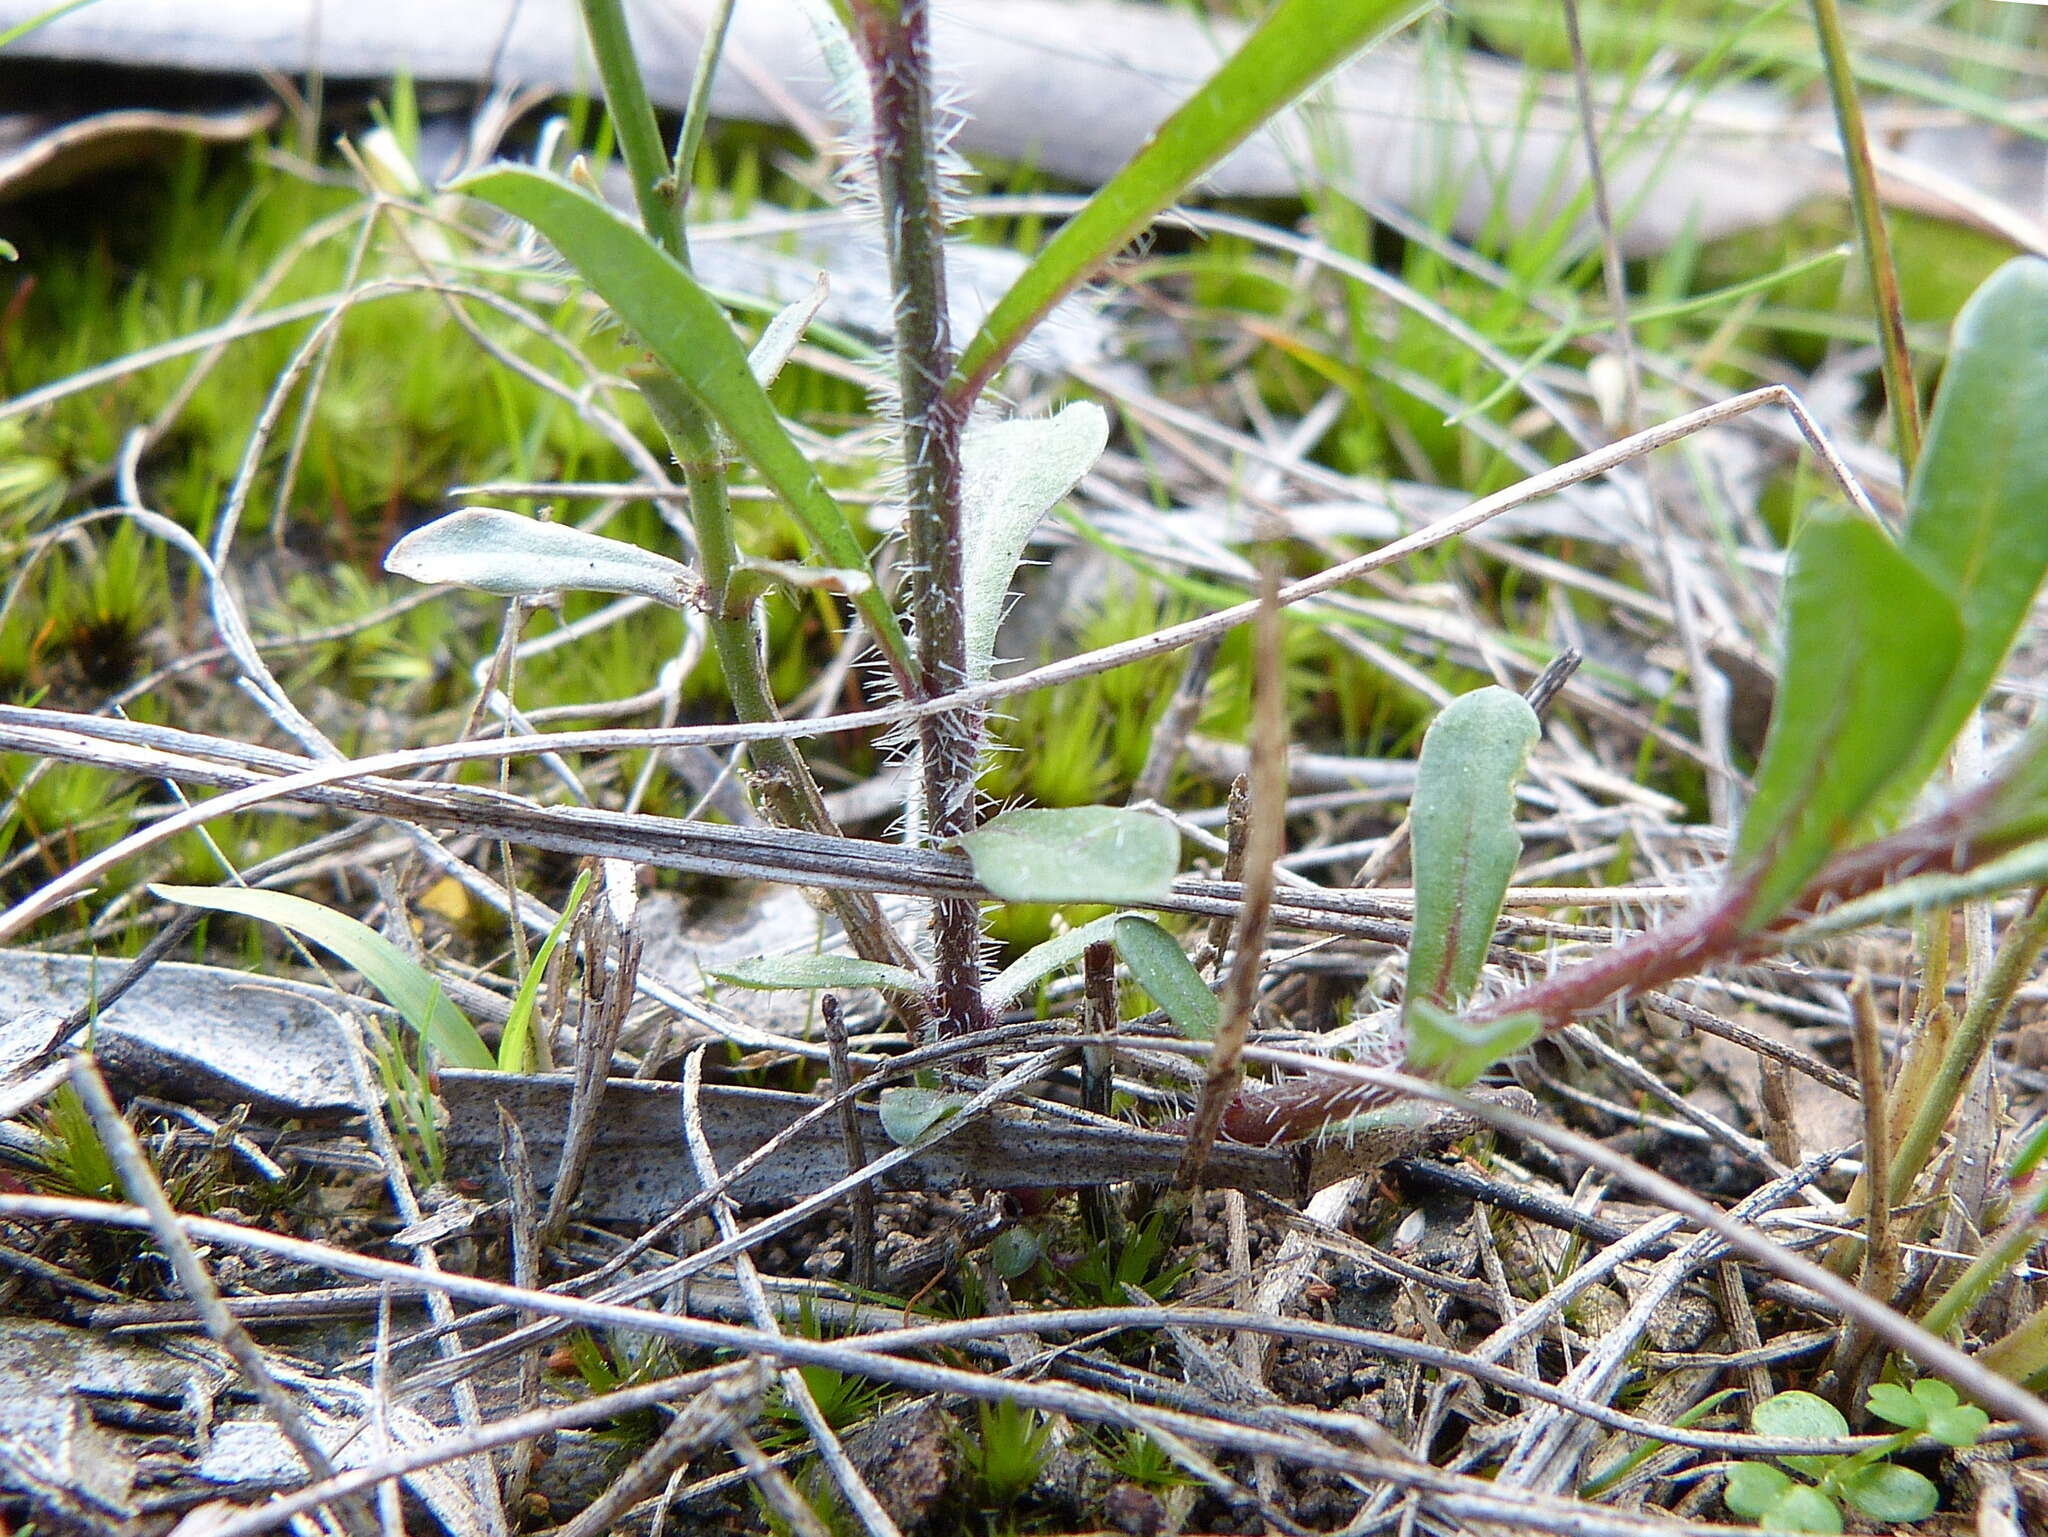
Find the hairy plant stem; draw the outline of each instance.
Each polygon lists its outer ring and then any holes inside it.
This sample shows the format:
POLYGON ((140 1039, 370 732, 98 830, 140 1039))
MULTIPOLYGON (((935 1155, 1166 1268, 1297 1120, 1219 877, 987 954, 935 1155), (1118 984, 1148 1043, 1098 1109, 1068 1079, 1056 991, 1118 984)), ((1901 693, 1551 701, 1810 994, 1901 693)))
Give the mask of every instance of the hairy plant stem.
POLYGON ((1920 450, 1922 432, 1917 394, 1913 383, 1898 280, 1877 188, 1866 128, 1837 0, 1809 0, 1851 188, 1853 211, 1880 334, 1883 375, 1902 475, 1909 481, 1920 450))
MULTIPOLYGON (((951 693, 968 685, 961 517, 961 439, 967 408, 944 391, 956 361, 948 326, 940 153, 933 103, 927 0, 903 0, 893 7, 867 0, 855 6, 857 38, 870 79, 877 189, 896 300, 895 353, 900 403, 917 688, 923 699, 951 693)), ((983 728, 982 711, 966 709, 929 716, 918 723, 926 829, 933 842, 946 843, 972 831, 976 823, 976 783, 983 728)), ((981 990, 979 904, 967 899, 940 899, 932 907, 934 981, 930 1007, 943 1035, 971 1033, 988 1023, 981 990)))
MULTIPOLYGON (((628 370, 665 434, 685 480, 712 644, 736 715, 742 722, 770 722, 780 718, 766 674, 754 605, 733 592, 733 579, 740 566, 724 459, 710 418, 680 380, 658 364, 628 370)), ((709 89, 730 17, 727 5, 707 32, 699 57, 688 111, 673 163, 667 159, 625 18, 623 0, 582 0, 583 16, 641 219, 650 237, 687 269, 689 247, 681 217, 683 190, 702 130, 709 89)), ((803 757, 793 743, 761 742, 754 751, 756 791, 769 817, 779 825, 832 836, 841 834, 803 757)), ((827 898, 861 958, 918 970, 918 964, 870 893, 833 890, 827 898)), ((924 1012, 913 1003, 902 1008, 912 1035, 920 1034, 924 1012)))
MULTIPOLYGON (((727 481, 713 425, 688 391, 660 365, 647 365, 632 374, 668 437, 688 492, 709 634, 737 718, 762 723, 780 718, 766 674, 755 605, 734 590, 733 578, 740 564, 727 481)), ((769 817, 779 825, 831 836, 842 836, 811 771, 793 742, 766 741, 754 745, 755 788, 769 817)), ((827 898, 861 958, 918 970, 920 964, 887 920, 873 893, 834 889, 827 898)), ((917 1035, 923 1011, 910 1005, 905 1020, 917 1035)))

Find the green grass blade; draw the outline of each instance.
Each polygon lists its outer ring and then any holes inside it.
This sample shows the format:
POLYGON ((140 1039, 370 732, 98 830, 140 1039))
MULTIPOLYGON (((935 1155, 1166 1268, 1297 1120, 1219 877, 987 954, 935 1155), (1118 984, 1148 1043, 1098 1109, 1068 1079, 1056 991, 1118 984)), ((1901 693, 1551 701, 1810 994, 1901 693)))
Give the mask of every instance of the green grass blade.
POLYGON ((1950 681, 1963 640, 1954 602, 1879 527, 1858 515, 1829 509, 1813 515, 1795 540, 1784 600, 1785 662, 1753 798, 1738 839, 1733 863, 1740 879, 1757 879, 1744 923, 1752 929, 1775 917, 1911 767, 1931 710, 1950 681))
POLYGON ((587 869, 578 875, 561 913, 533 957, 519 986, 501 1034, 497 1062, 501 1070, 509 1072, 527 1072, 533 1068, 532 1023, 540 986, 552 956, 567 933, 591 885, 593 873, 587 869))
MULTIPOLYGON (((458 181, 452 188, 495 205, 537 228, 729 435, 737 450, 791 509, 828 565, 868 572, 868 558, 845 514, 787 430, 749 366, 748 356, 723 310, 684 268, 620 214, 568 182, 524 167, 496 167, 458 181)), ((909 653, 897 619, 878 589, 852 599, 896 664, 903 664, 909 653)))
POLYGON ((1228 61, 1163 123, 1137 154, 1067 221, 993 309, 962 355, 951 388, 956 395, 971 400, 1038 322, 1222 158, 1337 65, 1433 7, 1415 0, 1281 0, 1228 61))
POLYGON ((1952 597, 1963 626, 1962 648, 1947 687, 1929 713, 1921 745, 1899 787, 1900 795, 1911 795, 1934 773, 1968 715, 1979 703, 1998 672, 2048 570, 2048 325, 2048 261, 2028 256, 2008 262, 1982 284, 1957 317, 1949 360, 1911 486, 1901 547, 1952 597))
POLYGON ((1454 1011, 1475 987, 1523 843, 1514 822, 1514 790, 1542 727, 1522 696, 1501 687, 1486 687, 1457 697, 1441 712, 1424 737, 1411 813, 1415 899, 1413 939, 1409 955, 1406 1000, 1454 1011))
POLYGON ((150 888, 157 897, 174 903, 240 915, 276 924, 330 951, 363 976, 417 1032, 453 1066, 491 1071, 497 1062, 471 1022, 447 998, 432 975, 386 939, 354 918, 292 894, 266 890, 158 885, 150 888))

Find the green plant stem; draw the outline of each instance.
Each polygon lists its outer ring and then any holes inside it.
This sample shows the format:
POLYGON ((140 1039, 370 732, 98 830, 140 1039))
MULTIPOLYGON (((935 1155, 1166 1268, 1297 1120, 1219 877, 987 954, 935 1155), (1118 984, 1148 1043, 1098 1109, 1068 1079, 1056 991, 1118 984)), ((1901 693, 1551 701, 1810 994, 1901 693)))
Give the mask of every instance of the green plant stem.
POLYGON ((1880 333, 1883 376, 1892 417, 1895 444, 1903 475, 1909 481, 1922 444, 1918 397, 1914 387, 1897 273, 1879 200, 1866 129, 1837 0, 1810 0, 1810 7, 1824 65, 1851 190, 1853 210, 1880 333))
POLYGON ((2037 1388, 2048 1369, 2048 1309, 2040 1309, 2017 1328, 1985 1348, 1979 1357, 1985 1366, 2020 1384, 2037 1388))
MULTIPOLYGON (((659 364, 650 363, 630 372, 672 445, 687 491, 710 636, 737 719, 748 722, 768 722, 781 718, 766 675, 754 604, 735 595, 733 578, 740 564, 729 491, 713 425, 687 389, 659 364)), ((834 837, 844 836, 826 806, 816 781, 795 743, 777 740, 756 743, 751 753, 761 772, 755 786, 770 817, 781 825, 834 837)), ((870 893, 834 889, 828 899, 861 958, 918 971, 920 967, 870 893)), ((905 1014, 914 1034, 923 1016, 913 1004, 905 1014)))
POLYGON ((2006 933, 1982 989, 1972 998, 1924 1095, 1910 1109, 1910 1117, 1893 1158, 1890 1173, 1890 1199, 1895 1206, 1904 1200, 1922 1171, 1992 1035, 2004 1017, 2044 943, 2048 943, 2048 888, 2036 888, 2028 912, 2006 933))
MULTIPOLYGON (((901 6, 856 5, 857 37, 870 76, 878 192, 896 301, 896 367, 900 398, 917 688, 926 699, 968 686, 961 515, 961 437, 968 406, 944 390, 956 362, 948 325, 940 153, 932 96, 928 0, 902 0, 901 6)), ((918 727, 927 832, 936 842, 948 842, 973 831, 977 820, 976 785, 983 730, 982 711, 965 709, 924 717, 918 727)), ((933 902, 934 1014, 946 1033, 969 1033, 984 1028, 978 904, 968 898, 933 902)))
POLYGON ((623 0, 581 0, 584 21, 623 159, 631 179, 636 205, 647 233, 670 255, 688 266, 677 195, 678 183, 663 147, 659 127, 630 36, 623 0))
POLYGON ((725 44, 736 0, 721 0, 718 9, 706 29, 693 74, 684 120, 679 134, 671 174, 675 218, 683 239, 688 240, 683 220, 691 190, 693 170, 708 118, 712 84, 725 44))
POLYGON ((2043 1235, 2046 1199, 2038 1195, 2026 1210, 1997 1233, 1958 1278, 1933 1303, 1920 1321, 1930 1333, 1944 1334, 1961 1324, 1996 1282, 2008 1276, 2043 1235))

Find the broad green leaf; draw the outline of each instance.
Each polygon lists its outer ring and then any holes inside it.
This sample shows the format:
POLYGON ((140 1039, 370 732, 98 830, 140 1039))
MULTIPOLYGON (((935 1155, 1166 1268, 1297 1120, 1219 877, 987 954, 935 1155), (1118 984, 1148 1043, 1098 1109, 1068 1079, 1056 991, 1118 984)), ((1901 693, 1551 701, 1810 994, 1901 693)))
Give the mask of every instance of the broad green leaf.
POLYGON ((1092 944, 1112 941, 1116 916, 1111 914, 1058 935, 1032 948, 984 985, 984 1000, 992 1010, 1003 1009, 1043 978, 1078 961, 1092 944))
POLYGON ((906 968, 830 953, 755 957, 742 960, 725 969, 710 971, 711 976, 737 986, 760 990, 818 990, 869 987, 909 992, 924 986, 923 979, 906 968))
POLYGON ((1115 939, 1119 953, 1135 981, 1152 997, 1182 1034, 1196 1040, 1213 1040, 1220 1023, 1220 1002, 1189 960, 1178 941, 1152 919, 1127 914, 1115 920, 1115 939))
POLYGON ((459 585, 503 596, 532 598, 565 591, 594 591, 642 596, 674 609, 685 605, 700 585, 695 573, 678 562, 631 543, 489 507, 469 507, 450 514, 409 533, 392 547, 384 561, 386 571, 422 583, 459 585))
POLYGON ((1867 1406, 1873 1414, 1889 1423, 1911 1430, 1921 1430, 1926 1424, 1929 1406, 1910 1389, 1897 1383, 1878 1383, 1868 1389, 1867 1406))
POLYGON ((1467 1021, 1423 999, 1411 999, 1402 1015, 1407 1036, 1405 1071, 1458 1089, 1469 1085, 1502 1060, 1527 1046, 1543 1032, 1540 1016, 1524 1013, 1478 1023, 1467 1021))
POLYGON ((1850 839, 1869 811, 1909 764, 1931 709, 1948 683, 1962 639, 1954 604, 1876 525, 1854 514, 1825 509, 1812 515, 1795 540, 1783 600, 1784 658, 1776 705, 1756 778, 1756 791, 1737 840, 1734 862, 1739 878, 1757 882, 1743 922, 1752 930, 1769 922, 1795 897, 1828 857, 1850 839))
POLYGON ((1432 7, 1413 0, 1280 0, 1227 61, 1156 130, 1144 146, 1059 230, 995 306, 961 356, 953 386, 973 395, 1044 316, 1171 204, 1185 195, 1205 172, 1336 66, 1432 7))
POLYGON ((1850 1432, 1844 1416, 1832 1404, 1812 1393, 1795 1390, 1776 1394, 1755 1406, 1752 1415, 1752 1427, 1757 1434, 1790 1439, 1823 1440, 1845 1438, 1850 1432))
POLYGON ((1139 904, 1167 895, 1179 865, 1178 835, 1168 822, 1147 813, 1112 807, 1013 810, 999 815, 959 840, 979 881, 997 898, 1013 902, 1139 904))
POLYGON ((1793 1484, 1784 1491, 1763 1514, 1759 1521, 1760 1529, 1770 1532, 1838 1534, 1845 1530, 1839 1508, 1826 1493, 1810 1485, 1793 1484))
POLYGON ((1766 1462, 1747 1462, 1728 1469, 1723 1495, 1724 1502, 1731 1512, 1754 1520, 1760 1518, 1793 1484, 1793 1480, 1781 1470, 1766 1462))
POLYGON ((1019 1225, 1006 1228, 990 1244, 990 1260, 999 1275, 1008 1280, 1014 1280, 1030 1269, 1043 1254, 1043 1246, 1037 1235, 1027 1226, 1019 1225))
POLYGON ((241 888, 151 886, 154 895, 176 904, 242 915, 275 924, 329 950, 364 977, 418 1033, 454 1067, 485 1070, 495 1069, 496 1061, 471 1022, 450 1003, 432 975, 385 938, 352 917, 289 893, 241 888))
POLYGON ((1933 1513, 1940 1501, 1936 1486, 1922 1474, 1908 1468, 1884 1462, 1876 1462, 1851 1472, 1840 1481, 1839 1487, 1846 1501, 1864 1515, 1881 1522, 1907 1523, 1920 1521, 1933 1513))
POLYGON ((976 683, 989 678, 997 633, 1012 581, 1030 535, 1048 511, 1070 492, 1100 456, 1107 442, 1108 418, 1093 402, 1076 402, 1047 420, 1014 419, 969 427, 962 442, 963 593, 969 676, 976 683))
POLYGON ((502 1071, 521 1073, 533 1070, 532 1021, 537 1002, 539 989, 553 955, 570 928, 592 882, 593 872, 587 869, 580 873, 558 918, 531 959, 517 991, 500 1038, 496 1062, 502 1071))
MULTIPOLYGON (((1832 1404, 1812 1393, 1796 1390, 1776 1394, 1756 1406, 1752 1412, 1752 1427, 1757 1433, 1793 1439, 1823 1440, 1844 1438, 1850 1433, 1846 1420, 1832 1404)), ((1822 1477, 1837 1459, 1830 1456, 1790 1456, 1784 1459, 1790 1466, 1822 1477)))
POLYGON ((1959 1449, 1975 1447, 1989 1425, 1989 1415, 1976 1405, 1958 1405, 1931 1410, 1926 1429, 1932 1437, 1946 1445, 1959 1449))
POLYGON ((1956 1390, 1947 1382, 1936 1378, 1924 1378, 1912 1384, 1911 1395, 1926 1411, 1925 1428, 1931 1436, 1947 1445, 1960 1449, 1974 1446, 1990 1423, 1988 1414, 1977 1406, 1962 1403, 1956 1390))
MULTIPOLYGON (((741 454, 793 511, 828 565, 868 570, 867 558, 846 516, 791 436, 749 366, 748 356, 722 309, 687 272, 633 224, 593 196, 563 180, 523 167, 501 165, 459 180, 451 188, 493 204, 537 228, 720 425, 741 454)), ((877 590, 871 589, 853 600, 886 649, 899 660, 909 655, 896 616, 877 590)))
POLYGON ((1463 695, 1446 706, 1429 728, 1421 750, 1411 811, 1415 908, 1405 999, 1455 1010, 1475 987, 1522 844, 1514 823, 1514 790, 1542 728, 1528 702, 1510 690, 1489 686, 1463 695))
POLYGON ((958 1112, 971 1098, 966 1094, 913 1087, 897 1087, 883 1090, 878 1097, 878 1112, 884 1132, 899 1146, 911 1146, 938 1124, 958 1112))
POLYGON ((1950 354, 1909 491, 1902 548, 1955 603, 1963 627, 1960 653, 1945 689, 1924 717, 1924 735, 1888 802, 1903 803, 1935 772, 1966 717, 1991 686, 2048 570, 2048 333, 2048 261, 2029 256, 2013 259, 1988 278, 1964 306, 1955 323, 1950 354))

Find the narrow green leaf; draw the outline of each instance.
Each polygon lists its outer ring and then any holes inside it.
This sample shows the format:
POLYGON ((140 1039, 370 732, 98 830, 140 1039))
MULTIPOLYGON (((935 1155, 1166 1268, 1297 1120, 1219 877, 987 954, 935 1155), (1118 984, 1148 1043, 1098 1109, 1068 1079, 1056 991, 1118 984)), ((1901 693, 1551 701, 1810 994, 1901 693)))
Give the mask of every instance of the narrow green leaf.
POLYGON ((1098 459, 1107 443, 1108 419, 1100 405, 1078 401, 1047 420, 1015 419, 971 427, 962 438, 963 597, 970 680, 983 682, 990 676, 997 633, 1011 585, 1030 535, 1049 510, 1067 495, 1098 459))
POLYGON ((719 980, 748 989, 808 991, 868 987, 911 992, 923 986, 923 979, 909 969, 847 956, 827 954, 751 957, 709 974, 719 980))
POLYGON ((1514 823, 1514 790, 1542 728, 1529 704, 1512 690, 1487 686, 1454 699, 1428 728, 1421 751, 1411 807, 1415 908, 1405 999, 1453 1010, 1465 1001, 1477 982, 1522 844, 1514 823))
POLYGON ((992 310, 961 356, 952 388, 971 398, 1038 322, 1222 158, 1333 68, 1433 7, 1415 0, 1281 0, 1227 61, 1159 127, 1143 147, 1055 235, 992 310))
POLYGON ((1894 922, 2048 881, 2048 839, 2021 848, 1960 875, 1941 874, 1911 877, 1829 909, 1820 917, 1782 934, 1785 948, 1804 946, 1878 923, 1894 922))
POLYGON ((1955 323, 1950 354, 1909 492, 1902 547, 1955 603, 1963 626, 1960 653, 1946 688, 1925 716, 1923 738, 1888 801, 1902 804, 1935 772, 1969 712, 1979 704, 1997 674, 2048 570, 2048 326, 2048 260, 2030 256, 2011 260, 1988 278, 1964 306, 1955 323))
MULTIPOLYGON (((596 198, 565 181, 525 167, 497 166, 457 181, 451 189, 480 198, 535 226, 717 421, 742 455, 792 510, 829 566, 869 570, 866 556, 841 506, 831 497, 750 370, 748 357, 723 310, 680 265, 630 222, 596 198)), ((897 618, 877 589, 858 594, 853 601, 891 655, 900 662, 909 655, 897 618)))
POLYGON ((1931 1515, 1939 1503, 1938 1489, 1925 1476, 1911 1469, 1884 1462, 1877 1462, 1858 1469, 1842 1479, 1840 1486, 1844 1498, 1861 1513, 1877 1521, 1899 1523, 1917 1522, 1931 1515))
POLYGON ((1179 865, 1178 835, 1169 823, 1149 813, 1101 806, 1076 808, 1015 810, 1001 814, 960 840, 978 880, 995 896, 1008 902, 1142 904, 1168 894, 1179 865))
POLYGON ((1213 1040, 1220 1023, 1220 1002, 1189 960, 1178 941, 1153 920, 1129 914, 1114 920, 1117 949, 1135 981, 1155 1000, 1182 1034, 1196 1040, 1213 1040))
POLYGON ((533 1070, 532 1022, 542 981, 553 955, 570 928, 592 882, 593 872, 587 868, 578 875, 563 909, 530 962, 517 991, 500 1038, 496 1062, 502 1071, 521 1073, 533 1070))
POLYGON ((495 508, 470 506, 433 521, 400 539, 384 558, 385 571, 422 583, 459 585, 507 597, 539 597, 572 590, 618 593, 645 597, 671 608, 681 608, 699 588, 698 577, 685 565, 631 543, 495 508))
POLYGON ((1426 999, 1414 999, 1403 1012, 1406 1041, 1405 1071, 1457 1088, 1469 1086, 1499 1062, 1528 1046, 1543 1032, 1540 1016, 1525 1013, 1483 1022, 1468 1021, 1439 1008, 1426 999))
POLYGON ((878 1097, 878 1112, 884 1132, 899 1146, 913 1145, 940 1123, 958 1112, 970 1097, 966 1094, 913 1087, 897 1087, 883 1090, 878 1097))
POLYGON ((1114 914, 1069 930, 1032 948, 984 985, 984 998, 989 1008, 996 1010, 1005 1008, 1043 978, 1080 960, 1090 945, 1113 940, 1114 914))
POLYGON ((275 924, 329 950, 364 977, 420 1035, 454 1067, 487 1070, 495 1068, 496 1061, 471 1022, 445 997, 434 977, 385 938, 353 918, 290 893, 240 888, 152 886, 151 891, 161 899, 183 905, 242 915, 275 924))
POLYGON ((1783 600, 1784 664, 1752 801, 1737 840, 1734 863, 1739 878, 1758 881, 1744 921, 1753 930, 1776 917, 1909 766, 1930 711, 1949 681, 1962 638, 1954 604, 1877 526, 1854 514, 1825 509, 1812 515, 1795 540, 1783 600))

